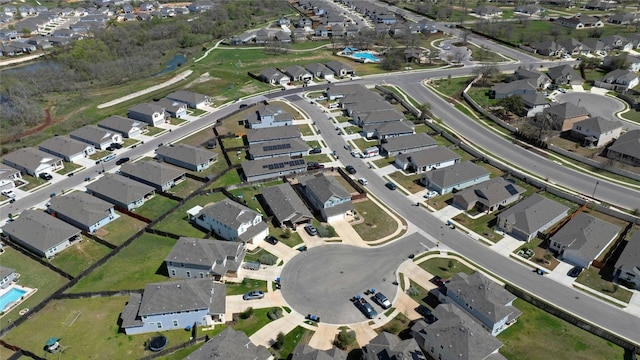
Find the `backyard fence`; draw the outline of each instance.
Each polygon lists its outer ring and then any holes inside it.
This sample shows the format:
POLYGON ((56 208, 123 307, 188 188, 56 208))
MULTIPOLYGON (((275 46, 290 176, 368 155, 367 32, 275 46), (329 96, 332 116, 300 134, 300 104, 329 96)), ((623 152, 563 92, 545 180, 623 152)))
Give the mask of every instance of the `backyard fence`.
POLYGON ((205 342, 205 343, 209 341, 209 336, 207 334, 197 337, 170 348, 165 349, 144 357, 139 360, 149 360, 154 359, 168 355, 185 348, 190 347, 196 344, 201 342, 205 342))

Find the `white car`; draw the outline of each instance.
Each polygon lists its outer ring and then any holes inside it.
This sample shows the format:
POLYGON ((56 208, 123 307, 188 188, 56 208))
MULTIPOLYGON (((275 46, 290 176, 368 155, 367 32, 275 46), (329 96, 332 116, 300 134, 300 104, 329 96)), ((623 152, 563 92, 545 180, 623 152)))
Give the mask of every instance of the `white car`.
POLYGON ((423 197, 427 199, 430 199, 435 197, 439 195, 438 194, 436 191, 428 191, 423 197))
POLYGON ((4 190, 0 193, 6 197, 11 199, 16 197, 16 195, 14 191, 12 190, 4 190))
POLYGON ((359 177, 358 182, 361 184, 365 186, 369 183, 368 182, 365 178, 360 178, 359 177))

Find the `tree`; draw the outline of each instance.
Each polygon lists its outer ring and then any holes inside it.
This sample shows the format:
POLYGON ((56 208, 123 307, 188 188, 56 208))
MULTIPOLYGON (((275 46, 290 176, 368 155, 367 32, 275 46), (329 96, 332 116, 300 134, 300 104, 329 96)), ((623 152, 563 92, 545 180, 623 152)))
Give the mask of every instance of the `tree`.
POLYGON ((420 111, 419 120, 422 122, 432 117, 431 108, 431 104, 427 103, 422 103, 416 108, 420 111))
POLYGON ((346 328, 342 328, 340 332, 338 334, 336 338, 335 345, 339 348, 343 350, 348 349, 349 345, 355 342, 356 336, 355 338, 355 333, 353 330, 349 330, 346 328))
POLYGON ((279 332, 277 335, 275 343, 273 345, 274 348, 278 350, 283 348, 285 341, 285 336, 283 332, 279 332))
POLYGON ((627 57, 624 53, 620 55, 614 56, 609 59, 608 60, 604 67, 606 70, 611 71, 618 69, 628 70, 631 64, 627 61, 627 57))
POLYGON ((467 30, 463 30, 461 34, 462 43, 465 44, 467 44, 470 36, 471 34, 471 32, 467 30))
POLYGON ((482 66, 474 68, 473 73, 477 76, 481 76, 481 82, 482 86, 486 86, 489 80, 493 79, 499 72, 499 70, 495 63, 490 63, 488 64, 483 64, 482 66))
POLYGON ((524 110, 524 105, 521 97, 517 95, 512 96, 508 96, 500 99, 496 102, 496 105, 501 106, 506 110, 514 114, 519 115, 523 114, 524 110))

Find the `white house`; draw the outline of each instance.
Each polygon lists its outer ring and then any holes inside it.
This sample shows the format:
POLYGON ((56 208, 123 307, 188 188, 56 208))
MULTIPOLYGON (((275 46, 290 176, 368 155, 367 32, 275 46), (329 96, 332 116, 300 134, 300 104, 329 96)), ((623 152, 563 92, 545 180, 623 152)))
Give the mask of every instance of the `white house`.
POLYGON ((620 137, 623 126, 621 122, 609 120, 598 116, 596 116, 574 123, 572 129, 572 135, 581 140, 584 146, 591 147, 602 147, 614 140, 620 137))
POLYGON ((248 242, 253 243, 254 240, 263 240, 268 234, 268 225, 264 222, 261 214, 245 206, 228 199, 225 199, 221 201, 205 207, 196 214, 191 219, 194 223, 201 227, 226 240, 248 242))

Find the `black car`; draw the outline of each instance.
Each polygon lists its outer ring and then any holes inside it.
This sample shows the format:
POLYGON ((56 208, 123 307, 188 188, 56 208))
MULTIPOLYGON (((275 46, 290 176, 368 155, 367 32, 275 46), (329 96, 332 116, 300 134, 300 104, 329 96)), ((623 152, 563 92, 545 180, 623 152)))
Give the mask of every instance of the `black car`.
POLYGON ((345 167, 346 171, 350 174, 356 174, 357 172, 357 171, 353 166, 349 165, 345 167))
POLYGON ((114 151, 114 147, 113 146, 109 146, 105 149, 108 151, 114 151))
POLYGON ((40 173, 39 176, 41 179, 48 180, 52 180, 53 176, 47 173, 40 173))
POLYGON ((247 107, 249 105, 245 104, 240 104, 239 107, 239 109, 243 109, 247 107))
POLYGON ((392 190, 396 190, 397 188, 397 187, 394 183, 390 182, 388 182, 384 185, 389 189, 392 190))
POLYGON ((110 146, 115 149, 121 149, 122 147, 122 145, 118 143, 112 143, 110 146))
POLYGON ((581 272, 582 272, 583 268, 579 266, 575 266, 566 274, 570 277, 574 278, 578 277, 581 272))
POLYGON ((264 240, 270 244, 274 245, 278 243, 278 239, 275 237, 271 235, 267 236, 264 240))
POLYGON ((320 148, 314 148, 310 150, 309 149, 309 154, 318 154, 322 153, 322 149, 320 148))
POLYGON ((123 157, 125 158, 121 158, 116 161, 116 165, 120 165, 125 163, 129 161, 131 159, 128 157, 123 157))

